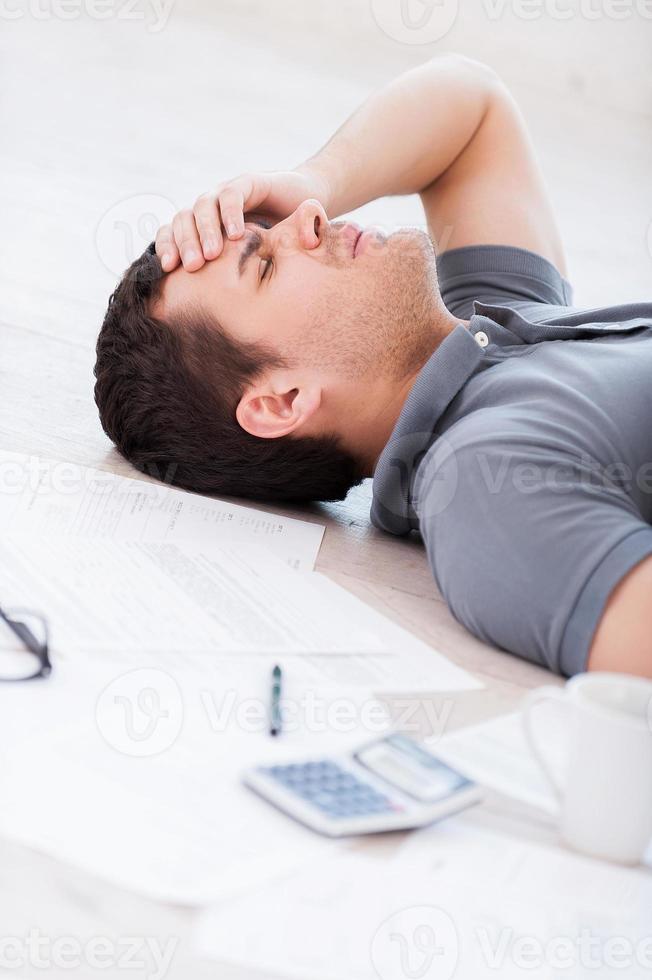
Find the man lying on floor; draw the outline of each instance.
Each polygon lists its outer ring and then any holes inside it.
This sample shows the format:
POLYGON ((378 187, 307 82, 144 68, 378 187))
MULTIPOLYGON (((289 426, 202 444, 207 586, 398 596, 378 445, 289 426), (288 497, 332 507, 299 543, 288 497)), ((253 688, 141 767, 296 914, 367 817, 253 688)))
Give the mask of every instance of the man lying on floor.
POLYGON ((585 310, 573 309, 559 233, 523 121, 508 92, 491 70, 461 57, 445 55, 409 72, 367 101, 321 152, 293 172, 248 174, 222 184, 160 230, 156 242, 130 268, 112 296, 98 342, 95 393, 104 429, 134 466, 195 491, 288 501, 341 499, 362 478, 373 475, 372 521, 394 535, 420 530, 435 579, 455 616, 480 638, 568 676, 588 668, 652 673, 652 302, 585 310), (384 195, 420 194, 430 234, 410 227, 391 234, 330 220, 384 195))

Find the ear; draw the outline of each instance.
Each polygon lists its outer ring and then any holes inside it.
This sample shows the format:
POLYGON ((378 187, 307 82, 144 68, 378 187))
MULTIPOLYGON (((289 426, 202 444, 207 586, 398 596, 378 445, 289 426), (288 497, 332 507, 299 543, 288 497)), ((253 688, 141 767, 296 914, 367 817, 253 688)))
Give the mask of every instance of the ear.
POLYGON ((236 417, 241 428, 253 435, 262 438, 279 438, 299 429, 314 415, 321 403, 322 389, 317 385, 308 385, 284 391, 276 391, 268 382, 264 388, 258 386, 247 391, 242 397, 236 409, 236 417))

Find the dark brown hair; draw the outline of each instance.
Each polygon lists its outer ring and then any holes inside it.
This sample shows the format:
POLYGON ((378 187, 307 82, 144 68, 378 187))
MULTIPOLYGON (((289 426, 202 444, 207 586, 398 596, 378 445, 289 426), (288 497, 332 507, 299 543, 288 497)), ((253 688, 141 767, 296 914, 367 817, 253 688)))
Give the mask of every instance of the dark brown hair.
POLYGON ((120 451, 138 470, 192 491, 291 501, 340 500, 363 476, 354 458, 342 448, 336 436, 262 439, 245 432, 237 422, 235 410, 245 388, 268 367, 285 363, 274 351, 258 344, 236 343, 210 316, 191 309, 171 323, 150 316, 149 309, 160 292, 163 273, 152 246, 129 267, 110 299, 97 343, 95 398, 104 430, 120 451))

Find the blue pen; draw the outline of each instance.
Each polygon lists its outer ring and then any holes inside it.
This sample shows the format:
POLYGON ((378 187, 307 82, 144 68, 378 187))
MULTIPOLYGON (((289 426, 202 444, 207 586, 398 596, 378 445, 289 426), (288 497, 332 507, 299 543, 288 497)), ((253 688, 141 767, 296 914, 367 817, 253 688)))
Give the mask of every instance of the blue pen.
POLYGON ((282 688, 282 672, 279 665, 275 665, 272 671, 272 678, 270 708, 270 735, 277 736, 282 732, 282 717, 280 703, 282 688))

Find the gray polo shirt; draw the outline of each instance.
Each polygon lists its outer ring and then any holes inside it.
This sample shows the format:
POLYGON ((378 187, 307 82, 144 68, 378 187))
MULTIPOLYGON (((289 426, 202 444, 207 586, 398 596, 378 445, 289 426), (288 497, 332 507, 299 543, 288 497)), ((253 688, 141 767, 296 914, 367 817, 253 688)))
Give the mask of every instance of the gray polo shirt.
POLYGON ((593 636, 608 597, 621 578, 652 550, 652 302, 584 310, 571 307, 571 287, 548 261, 528 251, 500 246, 479 246, 448 251, 438 259, 440 289, 448 309, 471 325, 458 325, 440 345, 419 374, 374 474, 372 516, 373 524, 396 535, 420 530, 435 580, 456 618, 481 639, 568 676, 584 669, 593 636))

